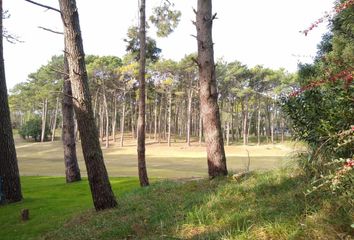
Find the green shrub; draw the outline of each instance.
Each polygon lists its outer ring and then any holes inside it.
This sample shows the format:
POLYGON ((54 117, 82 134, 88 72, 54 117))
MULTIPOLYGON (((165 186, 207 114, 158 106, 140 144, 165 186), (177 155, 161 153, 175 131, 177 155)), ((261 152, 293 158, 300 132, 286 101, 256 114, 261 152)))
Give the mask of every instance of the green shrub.
MULTIPOLYGON (((20 128, 19 132, 20 136, 24 139, 33 139, 36 141, 40 141, 41 133, 41 119, 38 118, 38 117, 29 120, 20 128)), ((47 138, 50 133, 48 126, 46 126, 45 135, 45 139, 47 139, 47 138)))

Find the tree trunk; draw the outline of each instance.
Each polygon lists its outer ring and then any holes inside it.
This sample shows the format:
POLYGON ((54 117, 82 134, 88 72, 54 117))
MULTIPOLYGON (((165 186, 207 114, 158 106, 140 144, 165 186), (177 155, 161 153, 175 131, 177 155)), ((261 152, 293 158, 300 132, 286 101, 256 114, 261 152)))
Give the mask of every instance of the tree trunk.
POLYGON ((158 125, 158 142, 161 143, 161 128, 162 118, 161 120, 162 116, 162 102, 161 100, 159 106, 159 110, 158 125))
POLYGON ((190 146, 190 142, 191 126, 192 110, 192 103, 193 95, 193 91, 194 90, 190 89, 188 91, 188 104, 187 121, 187 145, 190 146))
POLYGON ((213 45, 212 36, 212 24, 213 20, 212 11, 212 0, 198 0, 197 14, 196 19, 197 36, 198 46, 198 62, 199 70, 200 92, 200 101, 204 127, 207 151, 208 173, 211 178, 222 175, 227 175, 226 159, 222 134, 219 110, 217 100, 218 94, 217 94, 215 70, 213 45))
POLYGON ((284 143, 284 139, 285 125, 285 121, 283 115, 281 118, 281 143, 284 143))
POLYGON ((69 76, 69 72, 67 58, 66 54, 64 52, 64 84, 63 88, 62 111, 63 118, 62 135, 62 139, 64 151, 64 160, 65 166, 66 182, 69 183, 79 181, 81 180, 81 176, 76 153, 75 128, 74 114, 72 94, 71 84, 69 76))
POLYGON ((136 134, 135 136, 136 131, 135 126, 135 119, 136 121, 135 110, 136 110, 133 99, 132 97, 131 101, 132 99, 131 106, 131 127, 132 135, 132 139, 136 139, 136 134))
POLYGON ((227 121, 226 131, 227 145, 228 146, 229 146, 230 132, 230 123, 231 122, 227 121))
POLYGON ((145 157, 145 75, 146 53, 146 37, 145 20, 146 22, 145 11, 146 7, 145 4, 145 0, 141 0, 139 5, 140 9, 140 27, 139 36, 140 42, 139 79, 139 112, 137 128, 137 138, 138 138, 137 142, 138 164, 138 168, 140 184, 142 187, 150 185, 149 183, 146 166, 145 157))
POLYGON ((257 145, 259 146, 261 142, 260 138, 260 134, 261 120, 261 102, 259 97, 258 100, 258 108, 257 123, 257 145))
POLYGON ((41 135, 41 142, 44 142, 45 138, 46 122, 47 114, 47 110, 48 102, 47 98, 46 98, 43 103, 42 114, 42 118, 41 135))
POLYGON ((272 105, 272 109, 270 113, 270 118, 271 116, 270 122, 271 138, 271 142, 272 144, 276 143, 274 141, 274 122, 275 116, 274 118, 275 112, 275 104, 273 101, 272 105))
POLYGON ((158 118, 157 114, 158 100, 157 95, 156 94, 155 98, 154 107, 154 141, 157 142, 157 126, 158 128, 157 122, 158 124, 157 120, 158 118))
MULTIPOLYGON (((6 83, 4 62, 3 53, 3 26, 2 17, 0 19, 0 89, 0 159, 0 203, 8 203, 17 202, 22 200, 22 196, 20 179, 15 146, 13 135, 8 102, 8 96, 6 83)), ((3 16, 2 0, 0 0, 0 12, 1 16, 3 16)))
POLYGON ((71 81, 74 100, 74 107, 78 123, 80 134, 83 154, 87 170, 88 177, 94 205, 96 210, 101 210, 116 207, 117 203, 110 184, 101 149, 99 139, 92 108, 85 62, 85 58, 82 41, 78 12, 75 0, 59 0, 60 7, 64 30, 64 37, 66 45, 66 50, 68 54, 69 76, 71 81))
POLYGON ((245 108, 243 114, 244 112, 243 125, 243 145, 247 145, 248 143, 248 114, 248 97, 246 94, 245 104, 245 108))
POLYGON ((168 131, 167 138, 168 136, 167 142, 168 140, 168 146, 171 146, 171 121, 172 105, 172 89, 169 90, 168 100, 169 98, 168 105, 168 131))
POLYGON ((113 105, 112 122, 112 138, 113 142, 116 142, 116 130, 117 114, 117 101, 116 94, 114 91, 113 96, 113 105))
POLYGON ((105 130, 106 134, 105 132, 106 138, 105 147, 108 148, 109 148, 109 118, 108 107, 106 95, 106 89, 104 84, 103 86, 103 102, 104 106, 103 106, 106 118, 106 128, 105 130))
POLYGON ((99 106, 99 118, 100 116, 99 126, 100 140, 103 145, 104 137, 104 114, 103 112, 104 110, 102 102, 99 106))
POLYGON ((56 107, 55 111, 53 124, 52 133, 51 141, 53 142, 55 139, 55 134, 57 122, 57 118, 59 105, 59 97, 57 97, 56 100, 56 107))
POLYGON ((125 128, 124 130, 125 122, 125 117, 126 107, 125 90, 123 93, 123 100, 122 113, 120 131, 121 136, 120 141, 120 147, 123 147, 124 141, 124 134, 125 128))
POLYGON ((199 114, 199 146, 203 145, 202 144, 203 130, 203 125, 202 116, 203 115, 199 114))

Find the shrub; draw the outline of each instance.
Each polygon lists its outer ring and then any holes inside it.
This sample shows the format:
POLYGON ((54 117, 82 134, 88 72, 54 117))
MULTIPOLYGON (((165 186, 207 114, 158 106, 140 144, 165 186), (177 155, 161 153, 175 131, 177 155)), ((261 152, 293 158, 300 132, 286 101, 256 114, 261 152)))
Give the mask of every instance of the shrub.
MULTIPOLYGON (((38 118, 38 117, 29 120, 20 128, 19 132, 20 136, 24 139, 33 139, 36 141, 40 141, 41 133, 41 119, 38 118)), ((47 137, 50 133, 50 131, 48 127, 46 127, 45 135, 45 139, 47 139, 47 137)))

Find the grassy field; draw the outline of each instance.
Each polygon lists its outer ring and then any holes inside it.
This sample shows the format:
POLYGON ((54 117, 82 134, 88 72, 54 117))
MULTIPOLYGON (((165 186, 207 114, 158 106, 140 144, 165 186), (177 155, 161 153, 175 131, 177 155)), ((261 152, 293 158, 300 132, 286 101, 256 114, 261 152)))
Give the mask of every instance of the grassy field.
MULTIPOLYGON (((296 148, 293 144, 252 146, 233 145, 226 148, 229 171, 236 171, 246 168, 249 156, 251 163, 251 169, 271 171, 257 171, 240 181, 234 181, 232 177, 210 180, 206 180, 206 163, 205 146, 198 146, 197 142, 188 148, 184 142, 173 143, 171 148, 165 143, 160 144, 147 141, 147 162, 149 175, 153 179, 150 188, 140 188, 137 180, 136 151, 135 141, 128 139, 125 147, 121 148, 114 144, 108 149, 103 149, 105 160, 114 192, 118 200, 118 208, 97 213, 93 209, 89 188, 86 178, 79 183, 65 184, 62 146, 60 141, 42 143, 26 142, 16 137, 16 144, 22 181, 24 201, 0 207, 0 240, 63 239, 195 239, 221 239, 225 240, 240 239, 341 239, 350 240, 354 233, 350 226, 354 221, 354 210, 337 199, 322 195, 305 196, 304 192, 311 187, 308 182, 296 169, 288 170, 292 163, 291 157, 296 148), (20 211, 25 208, 30 210, 30 220, 25 222, 20 221, 20 211), (157 180, 163 178, 169 180, 157 180)), ((86 176, 80 146, 78 146, 79 163, 81 168, 82 175, 86 176)))
MULTIPOLYGON (((191 147, 187 147, 184 142, 172 143, 172 147, 168 147, 166 143, 157 143, 147 140, 146 153, 148 172, 149 176, 160 178, 177 178, 206 177, 207 170, 205 146, 199 146, 197 142, 193 143, 191 147)), ((22 176, 64 176, 63 150, 61 141, 40 143, 30 142, 26 142, 16 137, 16 145, 19 163, 20 172, 22 176)), ((228 167, 230 171, 237 171, 246 167, 248 160, 248 151, 251 163, 249 169, 267 170, 289 165, 290 163, 291 154, 294 150, 294 146, 290 144, 286 145, 278 144, 273 144, 257 146, 255 145, 246 146, 238 145, 226 146, 225 149, 227 155, 228 167)), ((103 147, 103 151, 106 165, 110 176, 137 176, 137 168, 136 145, 134 140, 127 138, 124 148, 112 143, 109 149, 103 147)), ((83 176, 86 175, 80 144, 78 142, 78 156, 80 168, 83 176)))
POLYGON ((124 239, 152 240, 163 239, 212 239, 219 240, 248 239, 273 240, 298 239, 330 240, 338 239, 351 240, 354 233, 350 226, 353 221, 353 210, 341 202, 322 195, 314 195, 305 197, 304 193, 310 186, 302 176, 295 171, 283 170, 274 170, 270 172, 254 173, 240 181, 236 181, 231 178, 215 179, 211 181, 204 179, 189 181, 173 180, 157 181, 147 188, 140 188, 136 178, 110 178, 119 204, 116 209, 96 213, 92 208, 87 181, 65 185, 63 177, 22 177, 25 198, 23 202, 0 207, 0 240, 20 240, 43 239, 53 240, 124 239), (19 213, 21 208, 28 208, 30 212, 30 220, 26 222, 19 221, 19 213))

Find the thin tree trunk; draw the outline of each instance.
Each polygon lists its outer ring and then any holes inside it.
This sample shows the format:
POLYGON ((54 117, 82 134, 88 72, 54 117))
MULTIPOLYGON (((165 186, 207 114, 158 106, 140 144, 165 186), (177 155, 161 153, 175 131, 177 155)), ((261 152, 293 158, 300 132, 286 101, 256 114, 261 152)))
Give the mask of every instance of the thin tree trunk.
POLYGON ((79 181, 81 180, 81 176, 79 167, 77 159, 76 148, 75 133, 75 129, 74 112, 72 94, 71 83, 69 78, 69 74, 68 63, 66 53, 64 53, 64 84, 63 88, 62 111, 63 120, 62 133, 62 139, 64 151, 64 160, 65 166, 66 182, 69 183, 79 181))
POLYGON ((55 138, 55 133, 56 129, 57 119, 59 104, 59 97, 57 97, 56 100, 56 107, 55 111, 53 124, 52 133, 51 141, 53 142, 55 138))
POLYGON ((131 127, 132 135, 132 139, 136 139, 136 137, 135 132, 136 134, 135 123, 136 117, 135 113, 136 107, 135 107, 133 99, 132 98, 131 109, 131 127))
POLYGON ((168 108, 169 108, 168 106, 169 102, 167 102, 166 104, 165 102, 164 120, 163 124, 164 126, 164 130, 163 139, 165 140, 167 139, 168 125, 168 108))
MULTIPOLYGON (((3 204, 21 201, 22 199, 22 195, 17 158, 11 123, 7 89, 6 82, 4 62, 3 47, 3 22, 1 16, 0 21, 0 89, 0 156, 0 186, 2 190, 0 193, 0 204, 3 204)), ((0 0, 0 13, 3 17, 3 2, 4 1, 0 0)))
POLYGON ((247 145, 248 144, 247 140, 248 138, 247 134, 248 136, 248 127, 247 129, 248 123, 248 96, 246 96, 245 103, 244 115, 243 124, 243 145, 247 145))
POLYGON ((157 139, 157 126, 158 128, 157 122, 158 124, 157 119, 158 119, 157 112, 158 102, 157 93, 155 97, 154 110, 154 140, 156 143, 157 139))
POLYGON ((78 12, 75 0, 59 0, 61 14, 64 30, 64 37, 68 54, 69 75, 71 81, 74 100, 74 107, 78 123, 81 139, 83 154, 87 170, 88 177, 94 205, 96 210, 102 210, 116 207, 117 203, 110 184, 101 149, 99 139, 92 108, 85 62, 85 56, 83 48, 78 12))
POLYGON ((106 93, 105 85, 103 85, 103 102, 104 106, 103 106, 106 118, 106 122, 105 120, 106 125, 105 132, 106 138, 105 147, 108 148, 109 148, 109 119, 108 106, 107 102, 106 93))
POLYGON ((229 141, 230 143, 229 139, 230 141, 230 123, 231 122, 227 121, 226 131, 227 145, 228 147, 229 145, 229 141))
POLYGON ((227 175, 226 159, 222 134, 221 128, 220 115, 217 100, 218 95, 216 86, 216 82, 212 33, 212 24, 213 20, 212 11, 212 0, 198 0, 197 14, 196 19, 197 36, 198 46, 198 62, 199 70, 200 92, 200 96, 201 112, 203 117, 203 121, 206 141, 207 151, 208 173, 211 178, 222 175, 227 175))
POLYGON ((94 101, 94 109, 93 107, 94 118, 96 118, 96 112, 98 99, 99 89, 99 87, 96 91, 94 101))
POLYGON ((258 100, 258 108, 257 123, 257 145, 259 146, 261 142, 260 138, 260 134, 261 120, 261 102, 259 97, 258 100))
POLYGON ((188 104, 187 121, 187 145, 190 146, 190 141, 191 129, 191 125, 192 109, 192 103, 193 95, 193 91, 194 90, 190 89, 188 91, 188 104))
POLYGON ((159 106, 159 110, 158 125, 158 142, 161 143, 161 127, 162 119, 161 121, 162 115, 162 102, 161 100, 159 106))
POLYGON ((126 103, 125 94, 126 94, 124 90, 123 95, 123 102, 122 111, 121 124, 120 128, 121 126, 120 132, 121 136, 120 141, 120 147, 123 147, 124 141, 124 134, 125 128, 124 130, 125 125, 126 103))
POLYGON ((274 141, 274 123, 275 107, 275 103, 273 102, 272 106, 272 110, 270 114, 272 115, 270 115, 271 117, 270 121, 271 137, 271 142, 272 144, 276 143, 274 141))
POLYGON ((103 140, 104 136, 104 112, 103 114, 104 108, 102 102, 99 106, 99 113, 100 119, 99 117, 100 121, 99 125, 100 139, 100 140, 103 145, 104 138, 103 140))
POLYGON ((285 126, 285 122, 284 117, 281 117, 281 143, 284 143, 284 138, 285 126))
POLYGON ((41 142, 44 142, 45 138, 46 123, 47 115, 47 108, 48 102, 47 98, 46 98, 43 103, 42 114, 42 121, 41 138, 41 142))
POLYGON ((117 114, 117 97, 115 92, 114 91, 113 98, 113 107, 114 105, 112 120, 112 132, 113 142, 116 142, 116 130, 117 114))
POLYGON ((140 28, 139 33, 140 45, 139 78, 139 111, 137 131, 137 138, 138 138, 137 142, 138 164, 138 168, 140 184, 142 187, 150 185, 149 183, 146 166, 145 157, 145 75, 146 53, 146 34, 145 23, 146 19, 145 14, 146 5, 145 4, 145 0, 140 0, 139 8, 140 12, 140 28))
POLYGON ((169 93, 168 111, 168 140, 167 138, 168 142, 168 146, 171 146, 171 121, 172 105, 172 90, 170 90, 169 93))
POLYGON ((203 145, 202 144, 203 130, 203 125, 202 116, 203 115, 199 114, 199 146, 203 145))

